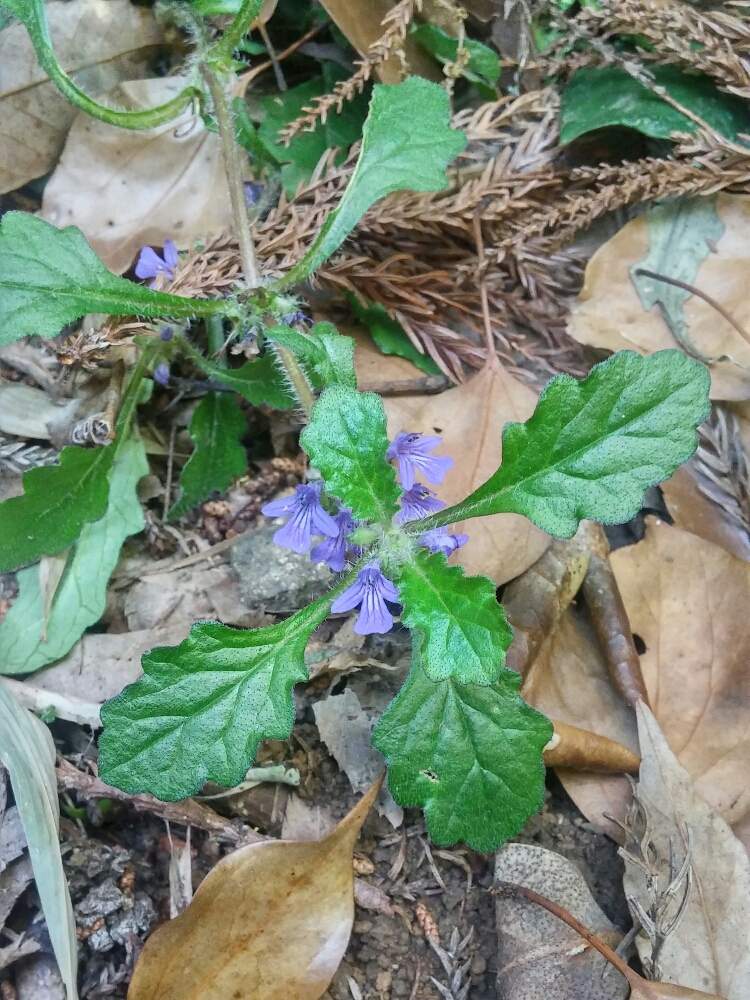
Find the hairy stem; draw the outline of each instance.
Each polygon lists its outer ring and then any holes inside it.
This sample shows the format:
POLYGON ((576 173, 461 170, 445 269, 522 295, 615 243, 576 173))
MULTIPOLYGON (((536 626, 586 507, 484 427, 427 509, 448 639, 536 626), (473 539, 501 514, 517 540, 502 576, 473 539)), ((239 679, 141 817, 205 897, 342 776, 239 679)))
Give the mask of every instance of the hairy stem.
POLYGON ((222 36, 212 47, 209 53, 209 62, 230 61, 233 53, 249 30, 251 26, 260 13, 264 0, 243 0, 241 7, 234 19, 222 36))
POLYGON ((235 141, 233 117, 222 82, 212 68, 204 63, 202 70, 213 102, 222 148, 222 152, 229 190, 231 204, 240 250, 245 280, 249 288, 256 288, 259 284, 255 249, 246 202, 240 151, 235 141))

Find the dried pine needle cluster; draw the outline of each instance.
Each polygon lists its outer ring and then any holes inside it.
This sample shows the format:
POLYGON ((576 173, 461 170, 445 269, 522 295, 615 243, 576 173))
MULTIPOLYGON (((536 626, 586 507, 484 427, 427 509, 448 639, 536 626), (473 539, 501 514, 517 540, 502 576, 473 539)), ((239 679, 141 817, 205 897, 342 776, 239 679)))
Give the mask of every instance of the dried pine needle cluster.
MULTIPOLYGON (((558 51, 518 69, 518 83, 557 74, 557 83, 456 113, 453 123, 469 137, 466 151, 452 166, 450 188, 435 194, 398 193, 373 207, 338 255, 319 271, 315 280, 324 290, 347 292, 381 306, 401 324, 416 346, 430 356, 449 377, 459 380, 483 362, 480 275, 485 279, 498 349, 508 363, 543 381, 553 370, 583 371, 582 351, 565 333, 569 303, 580 287, 582 266, 573 241, 596 220, 614 211, 664 197, 750 191, 750 156, 708 128, 682 138, 664 158, 647 157, 596 166, 577 166, 559 141, 559 89, 567 73, 582 62, 608 62, 612 33, 620 31, 643 37, 652 44, 640 69, 630 56, 629 72, 648 74, 648 61, 675 62, 710 74, 721 87, 746 97, 750 79, 750 27, 733 13, 699 10, 685 4, 658 0, 605 0, 598 10, 587 9, 575 22, 574 32, 594 42, 584 54, 563 59, 558 51), (484 252, 480 262, 476 244, 476 219, 480 220, 484 252)), ((354 146, 345 162, 336 164, 333 150, 324 155, 310 181, 289 198, 285 197, 255 226, 258 254, 266 276, 282 274, 301 257, 345 188, 359 152, 354 146)), ((384 34, 366 54, 353 77, 317 103, 287 130, 287 137, 311 126, 360 90, 383 61, 401 53, 409 22, 429 0, 400 0, 384 23, 384 34)), ((214 296, 229 288, 240 271, 237 250, 231 243, 218 241, 184 259, 173 290, 214 296)), ((453 10, 459 21, 466 14, 449 0, 432 0, 453 10)), ((113 325, 107 336, 123 335, 124 329, 113 325)))

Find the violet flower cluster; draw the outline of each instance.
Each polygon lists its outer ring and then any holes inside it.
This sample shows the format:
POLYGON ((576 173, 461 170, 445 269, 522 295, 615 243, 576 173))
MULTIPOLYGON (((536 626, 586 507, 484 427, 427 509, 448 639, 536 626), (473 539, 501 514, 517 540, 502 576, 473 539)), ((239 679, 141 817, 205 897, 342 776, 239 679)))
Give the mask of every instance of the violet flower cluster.
POLYGON ((159 277, 163 275, 169 283, 173 281, 179 260, 179 256, 175 243, 171 240, 165 240, 162 257, 150 246, 144 246, 141 250, 135 268, 135 274, 140 280, 151 279, 149 283, 152 288, 158 284, 159 277))
MULTIPOLYGON (((313 482, 297 486, 293 494, 267 503, 260 509, 266 516, 286 518, 285 522, 274 534, 274 542, 300 554, 309 554, 313 562, 324 562, 333 572, 342 572, 350 561, 361 556, 362 550, 348 540, 358 525, 349 509, 343 506, 333 515, 323 507, 322 482, 313 482)), ((420 519, 444 508, 446 504, 429 488, 416 480, 420 474, 431 483, 439 486, 453 463, 453 458, 429 454, 441 443, 441 437, 402 432, 392 442, 385 455, 389 461, 397 460, 399 480, 404 488, 395 522, 401 524, 420 519)), ((399 594, 396 585, 383 574, 378 560, 373 560, 357 573, 356 580, 334 600, 330 610, 336 613, 360 609, 353 629, 360 634, 387 633, 393 625, 393 613, 389 605, 399 605, 399 594)), ((448 556, 468 540, 468 535, 450 533, 443 527, 424 532, 419 543, 433 552, 441 552, 448 556)))

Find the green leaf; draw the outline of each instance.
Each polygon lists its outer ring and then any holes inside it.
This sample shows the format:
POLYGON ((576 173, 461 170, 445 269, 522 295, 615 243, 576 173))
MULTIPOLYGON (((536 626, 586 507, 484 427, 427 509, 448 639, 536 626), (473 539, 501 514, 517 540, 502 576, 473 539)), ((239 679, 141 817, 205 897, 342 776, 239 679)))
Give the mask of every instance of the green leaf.
POLYGON ((373 393, 361 393, 340 385, 325 389, 314 407, 310 423, 301 436, 300 443, 324 478, 328 489, 352 510, 355 518, 389 523, 396 512, 400 493, 394 470, 385 458, 389 442, 387 437, 385 412, 381 398, 373 393))
MULTIPOLYGON (((501 64, 497 52, 480 42, 466 37, 464 47, 469 54, 468 62, 461 74, 470 81, 486 83, 492 85, 496 84, 500 76, 501 64)), ((436 25, 424 23, 412 29, 411 36, 428 52, 444 64, 455 62, 458 52, 458 40, 436 25)))
POLYGON ((27 568, 18 573, 19 594, 0 626, 0 674, 30 673, 64 656, 88 627, 96 623, 105 611, 107 585, 125 539, 143 528, 143 514, 136 490, 138 482, 149 470, 142 441, 131 438, 120 447, 113 462, 107 510, 101 519, 83 527, 69 559, 46 621, 38 564, 27 568))
POLYGON ((699 350, 692 344, 684 314, 684 304, 693 294, 676 286, 637 273, 642 268, 693 284, 700 266, 713 251, 713 246, 723 235, 726 228, 716 212, 716 197, 681 199, 650 207, 646 214, 649 243, 648 255, 631 266, 630 274, 644 309, 649 310, 658 303, 666 322, 675 339, 687 353, 705 362, 712 360, 701 356, 699 350))
POLYGON ((30 213, 7 212, 0 222, 0 347, 27 335, 56 336, 65 325, 93 312, 114 315, 168 316, 178 318, 227 312, 227 303, 217 300, 195 300, 155 291, 112 274, 99 260, 80 231, 74 227, 58 229, 30 213))
POLYGON ((69 446, 61 451, 59 465, 32 469, 23 476, 24 494, 7 500, 0 504, 0 518, 3 528, 0 534, 0 572, 6 572, 37 561, 44 555, 52 555, 65 549, 77 539, 83 526, 102 517, 106 511, 109 491, 108 479, 116 451, 114 447, 92 448, 69 446))
POLYGON ((402 622, 414 631, 424 670, 433 681, 452 677, 464 684, 489 684, 496 680, 505 663, 505 653, 514 638, 503 609, 496 599, 496 585, 486 577, 475 576, 467 577, 459 566, 449 566, 442 554, 431 554, 424 550, 394 571, 403 604, 402 622))
POLYGON ((354 365, 354 342, 351 338, 341 335, 333 324, 321 322, 314 325, 309 332, 302 332, 286 327, 274 327, 266 330, 265 334, 268 339, 292 351, 308 372, 313 384, 319 388, 337 384, 351 388, 356 388, 357 381, 354 365))
POLYGON ((251 155, 258 164, 271 166, 277 168, 279 162, 275 155, 271 154, 266 145, 262 140, 249 114, 247 103, 243 98, 238 97, 233 99, 231 106, 237 142, 251 155))
POLYGON ((61 856, 59 837, 59 808, 55 770, 56 749, 48 728, 15 700, 6 684, 0 681, 0 763, 7 768, 28 846, 29 853, 51 943, 67 993, 68 1000, 77 1000, 77 948, 76 925, 61 856))
POLYGON ((319 122, 313 131, 299 133, 288 145, 278 142, 278 133, 302 114, 305 108, 311 105, 316 97, 330 93, 338 81, 349 76, 344 69, 331 63, 324 63, 323 75, 292 88, 265 98, 260 102, 265 117, 257 132, 269 157, 282 164, 281 177, 286 193, 291 196, 301 183, 306 183, 326 150, 336 148, 340 150, 338 162, 344 159, 351 145, 359 140, 367 111, 367 101, 365 95, 358 95, 353 101, 345 103, 340 111, 333 110, 327 117, 325 123, 319 122))
POLYGON ((579 381, 567 375, 556 376, 542 392, 533 416, 525 423, 508 423, 503 430, 503 463, 498 471, 461 503, 419 522, 420 531, 474 517, 506 512, 523 514, 548 533, 558 537, 571 537, 584 517, 605 523, 624 523, 639 511, 645 490, 669 477, 694 452, 697 442, 696 427, 709 416, 709 374, 706 367, 677 350, 666 350, 644 357, 630 351, 619 352, 593 368, 588 377, 579 381))
POLYGON ((377 304, 365 305, 352 294, 349 300, 358 321, 367 327, 373 340, 380 351, 386 355, 395 355, 410 361, 421 370, 428 374, 440 374, 440 369, 431 358, 417 350, 400 324, 389 316, 385 309, 377 304))
POLYGON ((375 85, 363 134, 362 146, 357 164, 347 187, 336 209, 329 215, 318 236, 304 257, 281 281, 276 287, 288 287, 305 279, 335 252, 373 204, 390 193, 400 190, 437 191, 447 186, 446 166, 465 148, 466 139, 463 133, 450 127, 450 100, 443 87, 419 77, 410 77, 398 85, 375 85))
POLYGON ((444 846, 463 841, 477 851, 489 852, 520 831, 528 818, 542 808, 544 796, 544 769, 541 752, 552 736, 551 723, 519 698, 520 676, 505 670, 492 686, 461 685, 454 679, 431 682, 416 659, 401 691, 384 713, 373 731, 372 742, 388 761, 390 791, 402 806, 422 806, 431 840, 444 846))
POLYGON ((253 361, 248 361, 239 368, 230 369, 210 361, 198 352, 190 350, 190 356, 205 374, 229 387, 255 406, 265 404, 277 409, 290 409, 296 405, 296 400, 291 390, 285 383, 272 355, 268 354, 253 361))
POLYGON ((222 491, 247 471, 247 456, 241 441, 247 430, 247 423, 244 413, 235 397, 226 393, 219 392, 206 395, 196 408, 191 419, 189 432, 194 444, 194 450, 184 467, 180 479, 181 495, 169 512, 169 520, 177 518, 207 498, 215 491, 222 491))
POLYGON ((295 719, 291 692, 294 684, 307 678, 303 652, 311 632, 326 618, 334 592, 330 593, 284 621, 268 627, 249 630, 234 629, 215 622, 198 622, 180 646, 156 648, 143 657, 144 676, 102 707, 103 733, 100 742, 100 775, 104 781, 131 793, 148 792, 168 802, 195 794, 209 780, 231 787, 241 783, 262 739, 287 739, 295 719))
MULTIPOLYGON (((694 133, 697 125, 617 66, 603 67, 585 67, 575 72, 563 92, 561 110, 561 142, 567 143, 587 132, 609 126, 627 126, 654 138, 670 139, 677 132, 694 133)), ((750 132, 750 113, 745 102, 718 90, 707 76, 686 73, 674 66, 655 66, 650 68, 656 85, 664 88, 671 97, 700 117, 727 138, 736 139, 738 134, 750 132)))

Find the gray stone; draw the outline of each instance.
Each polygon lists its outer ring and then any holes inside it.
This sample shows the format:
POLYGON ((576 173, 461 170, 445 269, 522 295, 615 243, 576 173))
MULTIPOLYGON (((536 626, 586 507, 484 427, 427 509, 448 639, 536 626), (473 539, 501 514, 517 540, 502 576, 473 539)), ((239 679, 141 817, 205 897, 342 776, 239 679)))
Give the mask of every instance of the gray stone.
POLYGON ((296 611, 321 595, 331 587, 333 575, 324 564, 312 564, 307 556, 302 556, 276 545, 273 541, 273 535, 278 528, 278 524, 265 524, 243 536, 232 548, 232 564, 240 579, 240 593, 243 604, 251 611, 286 612, 296 611))

